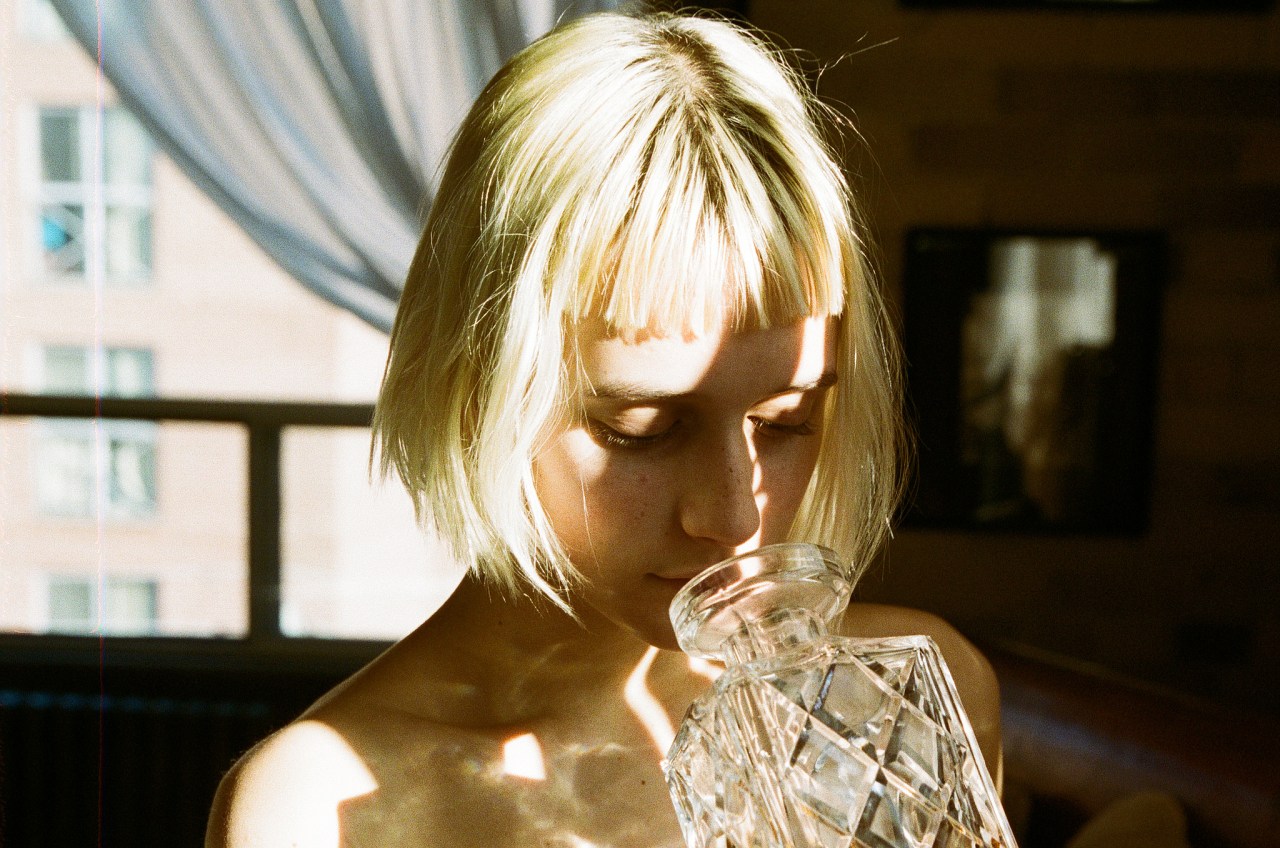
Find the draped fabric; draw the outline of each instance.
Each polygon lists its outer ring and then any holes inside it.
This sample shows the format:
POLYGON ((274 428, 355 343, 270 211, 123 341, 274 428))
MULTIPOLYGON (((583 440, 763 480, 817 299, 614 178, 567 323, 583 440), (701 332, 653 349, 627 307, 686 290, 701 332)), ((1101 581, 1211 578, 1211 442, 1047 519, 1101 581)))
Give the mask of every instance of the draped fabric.
POLYGON ((617 7, 618 0, 95 0, 51 0, 76 38, 98 59, 106 78, 177 165, 302 285, 385 331, 389 328, 440 166, 455 128, 487 80, 513 54, 564 17, 617 7))

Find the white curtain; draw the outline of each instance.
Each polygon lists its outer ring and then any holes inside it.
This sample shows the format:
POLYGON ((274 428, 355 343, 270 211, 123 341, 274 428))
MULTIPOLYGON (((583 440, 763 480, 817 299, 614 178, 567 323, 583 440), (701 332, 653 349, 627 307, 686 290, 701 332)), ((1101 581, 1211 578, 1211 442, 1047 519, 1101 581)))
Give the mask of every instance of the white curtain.
POLYGON ((504 61, 563 17, 617 7, 615 0, 51 0, 75 36, 94 55, 123 100, 182 169, 250 234, 280 265, 311 290, 384 330, 389 329, 423 217, 432 199, 437 170, 455 128, 482 87, 504 61))

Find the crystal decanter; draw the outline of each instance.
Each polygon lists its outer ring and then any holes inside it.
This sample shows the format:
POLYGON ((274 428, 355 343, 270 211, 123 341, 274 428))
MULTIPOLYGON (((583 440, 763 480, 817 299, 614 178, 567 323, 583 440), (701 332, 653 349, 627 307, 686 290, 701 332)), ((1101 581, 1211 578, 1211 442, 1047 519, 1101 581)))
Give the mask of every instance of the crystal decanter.
POLYGON ((671 604, 671 616, 681 648, 692 656, 724 662, 727 668, 711 689, 690 707, 662 767, 689 848, 1016 848, 1011 830, 948 670, 935 643, 928 636, 858 639, 830 635, 825 625, 845 610, 852 588, 831 551, 806 543, 770 545, 711 567, 684 586, 671 604))

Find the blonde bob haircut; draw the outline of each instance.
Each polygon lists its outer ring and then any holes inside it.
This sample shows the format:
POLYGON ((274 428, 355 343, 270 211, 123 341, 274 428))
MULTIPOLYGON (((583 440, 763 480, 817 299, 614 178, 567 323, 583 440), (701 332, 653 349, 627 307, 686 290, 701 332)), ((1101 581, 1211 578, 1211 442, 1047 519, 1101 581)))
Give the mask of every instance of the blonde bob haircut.
POLYGON ((886 535, 899 496, 901 431, 896 357, 868 267, 850 189, 823 135, 828 115, 790 69, 755 36, 723 20, 665 15, 598 14, 559 27, 514 57, 487 86, 458 131, 406 282, 391 336, 390 354, 374 418, 375 448, 383 475, 396 471, 414 499, 418 518, 446 539, 458 559, 508 591, 534 589, 567 610, 566 593, 580 577, 568 561, 534 490, 533 459, 556 423, 566 419, 575 371, 572 327, 584 319, 603 319, 616 334, 696 332, 728 324, 737 330, 783 325, 811 316, 840 316, 838 383, 824 409, 821 453, 791 537, 833 547, 857 578, 886 535))

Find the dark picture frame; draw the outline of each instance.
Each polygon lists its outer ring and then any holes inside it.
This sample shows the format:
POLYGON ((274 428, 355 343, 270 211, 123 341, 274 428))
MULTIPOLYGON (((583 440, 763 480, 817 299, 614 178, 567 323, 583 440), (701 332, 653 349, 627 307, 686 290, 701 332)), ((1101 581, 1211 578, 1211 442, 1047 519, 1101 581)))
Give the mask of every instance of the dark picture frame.
POLYGON ((906 526, 1048 533, 1133 534, 1143 531, 1148 517, 1161 304, 1167 270, 1167 242, 1161 233, 919 228, 908 232, 904 259, 903 344, 906 357, 908 407, 918 439, 917 480, 905 519, 906 526))

